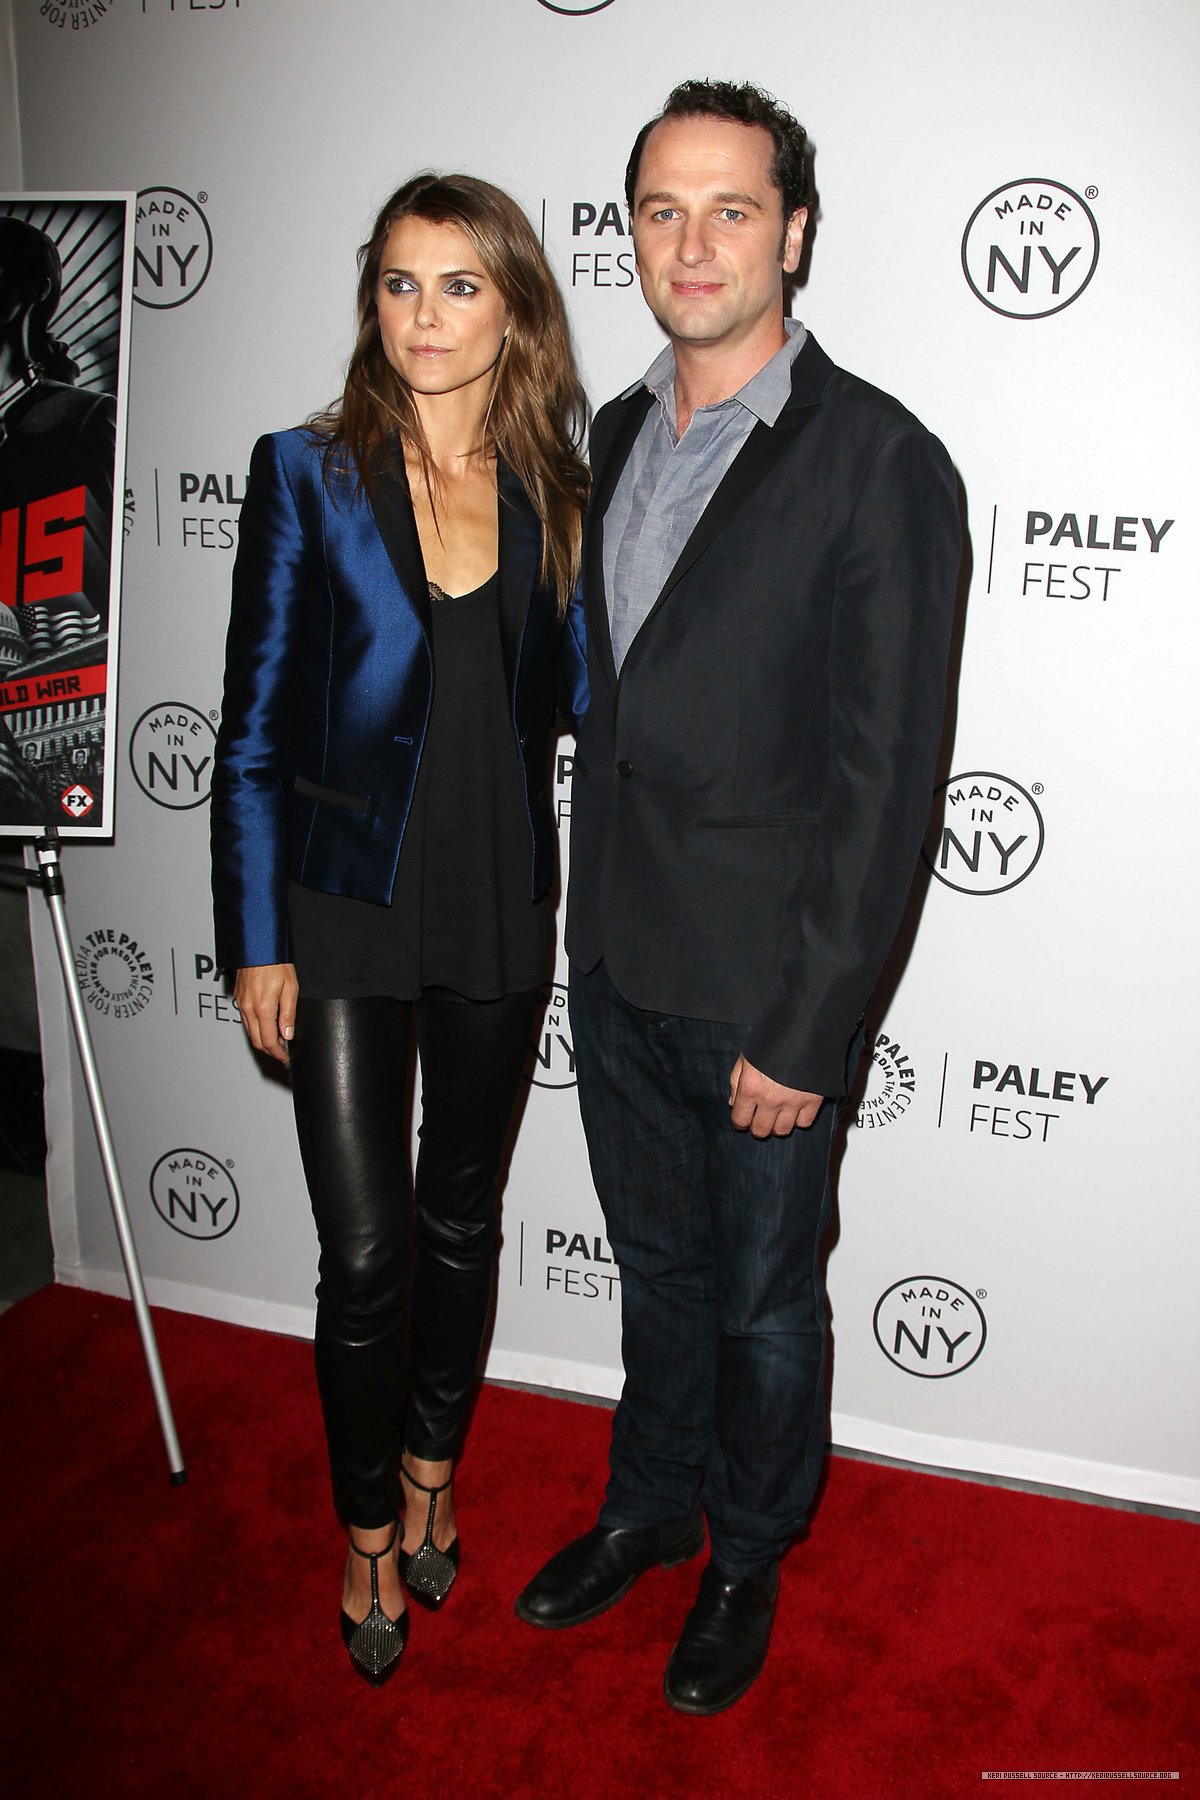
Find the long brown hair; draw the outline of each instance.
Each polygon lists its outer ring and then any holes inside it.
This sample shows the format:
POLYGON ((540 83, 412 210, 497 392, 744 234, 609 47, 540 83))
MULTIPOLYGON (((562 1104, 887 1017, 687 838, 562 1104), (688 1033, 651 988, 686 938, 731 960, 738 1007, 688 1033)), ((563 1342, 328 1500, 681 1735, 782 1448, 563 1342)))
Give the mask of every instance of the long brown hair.
POLYGON ((579 452, 587 416, 587 402, 575 370, 564 304, 544 253, 523 211, 506 193, 486 181, 464 175, 423 172, 405 183, 381 207, 369 240, 360 248, 357 299, 358 338, 349 362, 342 400, 309 421, 327 440, 326 468, 337 450, 347 453, 366 492, 391 432, 396 429, 418 455, 436 511, 436 480, 431 455, 410 387, 387 361, 379 329, 377 294, 382 257, 391 228, 406 216, 460 227, 469 238, 509 310, 509 325, 498 361, 485 423, 486 444, 498 451, 519 478, 542 525, 541 581, 557 590, 560 613, 566 607, 579 575, 583 511, 590 479, 579 452))

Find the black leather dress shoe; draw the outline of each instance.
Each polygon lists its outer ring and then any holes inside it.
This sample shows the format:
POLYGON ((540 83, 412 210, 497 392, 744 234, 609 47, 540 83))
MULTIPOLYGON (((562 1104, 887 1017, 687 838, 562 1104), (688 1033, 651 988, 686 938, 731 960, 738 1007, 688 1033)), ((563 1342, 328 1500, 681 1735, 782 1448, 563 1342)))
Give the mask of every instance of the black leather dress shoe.
POLYGON ((779 1583, 777 1563, 750 1577, 730 1578, 711 1562, 702 1575, 698 1597, 685 1622, 681 1635, 669 1659, 664 1679, 664 1696, 680 1712, 703 1715, 717 1713, 740 1699, 760 1673, 767 1654, 779 1583))
POLYGON ((552 1629, 576 1625, 596 1617, 620 1600, 640 1575, 656 1565, 671 1567, 688 1559, 702 1550, 705 1533, 699 1506, 683 1519, 636 1529, 620 1529, 597 1526, 559 1551, 521 1593, 514 1606, 518 1616, 530 1624, 552 1629))

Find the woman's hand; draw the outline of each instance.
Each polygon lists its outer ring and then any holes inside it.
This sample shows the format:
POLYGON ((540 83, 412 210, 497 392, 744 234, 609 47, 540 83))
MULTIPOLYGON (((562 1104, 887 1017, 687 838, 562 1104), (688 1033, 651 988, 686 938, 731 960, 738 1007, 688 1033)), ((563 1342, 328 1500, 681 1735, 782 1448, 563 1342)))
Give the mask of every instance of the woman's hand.
POLYGON ((286 1064, 289 1059, 286 1041, 293 1036, 298 987, 295 967, 290 962, 246 967, 238 970, 235 981, 234 998, 247 1034, 254 1048, 286 1064))

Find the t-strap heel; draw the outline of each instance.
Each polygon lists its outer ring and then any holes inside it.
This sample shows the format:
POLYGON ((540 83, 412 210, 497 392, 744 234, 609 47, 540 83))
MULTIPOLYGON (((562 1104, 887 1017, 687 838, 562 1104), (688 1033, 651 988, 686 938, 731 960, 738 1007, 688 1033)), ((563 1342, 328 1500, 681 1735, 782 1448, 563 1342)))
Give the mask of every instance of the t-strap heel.
POLYGON ((430 1500, 423 1541, 415 1552, 398 1551, 397 1559, 400 1575, 413 1599, 431 1610, 437 1610, 446 1599, 459 1570, 460 1549, 457 1535, 446 1550, 440 1550, 432 1543, 438 1496, 451 1488, 452 1478, 438 1486, 431 1487, 416 1480, 402 1464, 401 1472, 410 1485, 428 1496, 430 1500))
POLYGON ((396 1670, 408 1639, 409 1621, 407 1611, 394 1620, 383 1613, 379 1598, 378 1567, 380 1559, 391 1551, 396 1541, 398 1521, 386 1545, 378 1552, 363 1551, 350 1539, 350 1547, 354 1554, 370 1562, 371 1610, 362 1621, 353 1621, 343 1608, 340 1614, 341 1633, 353 1667, 373 1686, 382 1686, 396 1670))

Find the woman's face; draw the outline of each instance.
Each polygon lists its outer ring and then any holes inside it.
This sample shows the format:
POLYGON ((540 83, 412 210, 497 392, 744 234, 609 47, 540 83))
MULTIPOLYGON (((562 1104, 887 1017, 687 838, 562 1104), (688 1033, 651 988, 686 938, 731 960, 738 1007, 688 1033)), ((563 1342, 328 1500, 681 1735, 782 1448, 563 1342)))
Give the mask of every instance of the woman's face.
POLYGON ((480 258, 467 235, 457 225, 407 217, 393 225, 384 247, 377 293, 378 314, 383 347, 389 363, 415 393, 430 396, 453 393, 480 383, 481 391, 489 391, 508 322, 508 311, 494 281, 482 270, 480 258))

